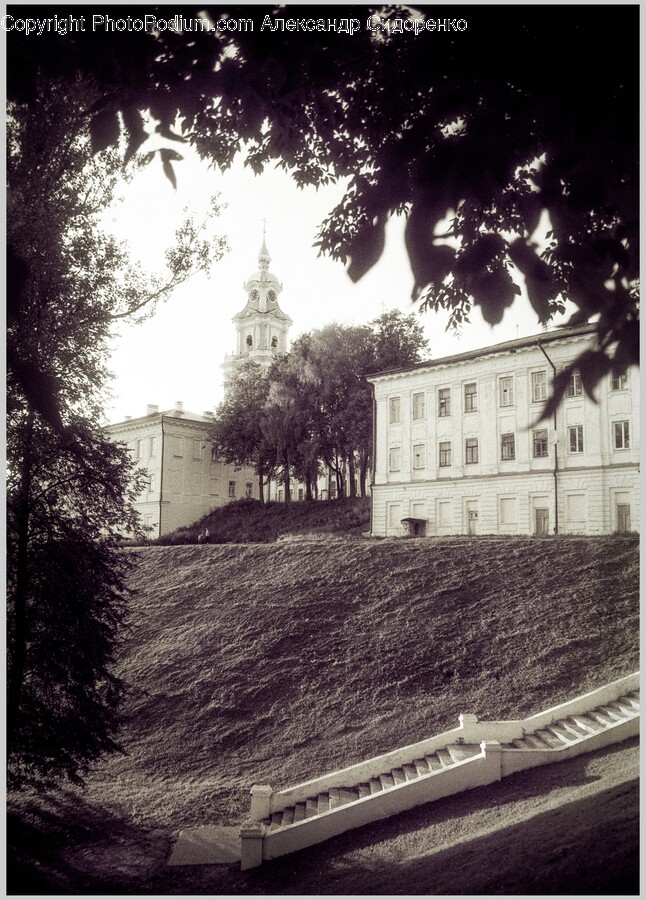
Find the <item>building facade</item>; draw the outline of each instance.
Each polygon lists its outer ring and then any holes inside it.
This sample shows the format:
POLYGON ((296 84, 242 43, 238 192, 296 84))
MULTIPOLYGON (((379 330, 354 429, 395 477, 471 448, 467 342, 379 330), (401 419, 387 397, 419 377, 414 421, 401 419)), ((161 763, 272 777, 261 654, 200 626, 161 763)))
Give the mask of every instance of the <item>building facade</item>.
POLYGON ((540 534, 599 534, 639 530, 639 376, 635 368, 622 377, 605 376, 595 389, 596 402, 586 395, 578 372, 572 375, 555 416, 540 420, 555 377, 593 343, 594 326, 583 326, 542 334, 420 364, 408 369, 381 373, 370 377, 375 396, 375 457, 372 493, 372 535, 540 534))
POLYGON ((149 537, 156 538, 193 523, 213 510, 237 499, 250 498, 258 499, 259 494, 256 476, 252 469, 238 469, 221 461, 213 451, 211 441, 211 431, 214 419, 212 413, 202 415, 184 411, 182 403, 177 402, 173 409, 160 412, 157 406, 148 405, 145 416, 129 419, 108 427, 107 431, 115 441, 126 444, 134 461, 145 473, 146 481, 144 489, 134 504, 149 537))

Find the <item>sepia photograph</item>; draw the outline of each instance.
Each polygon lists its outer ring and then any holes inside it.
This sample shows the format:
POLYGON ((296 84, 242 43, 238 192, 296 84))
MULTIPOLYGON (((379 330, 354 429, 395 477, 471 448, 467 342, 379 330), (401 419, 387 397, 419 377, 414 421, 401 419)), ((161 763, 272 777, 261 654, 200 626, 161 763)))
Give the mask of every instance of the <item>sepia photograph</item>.
POLYGON ((6 896, 594 896, 639 895, 640 639, 639 3, 379 5, 375 4, 8 3, 0 11, 5 74, 6 451, 5 888, 6 896))

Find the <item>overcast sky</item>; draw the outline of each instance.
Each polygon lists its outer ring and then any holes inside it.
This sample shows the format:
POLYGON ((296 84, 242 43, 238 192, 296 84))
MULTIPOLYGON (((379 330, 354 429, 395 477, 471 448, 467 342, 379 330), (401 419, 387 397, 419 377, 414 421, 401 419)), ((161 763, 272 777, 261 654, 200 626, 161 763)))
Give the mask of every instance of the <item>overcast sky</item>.
MULTIPOLYGON (((200 275, 176 291, 145 324, 124 328, 116 343, 110 366, 115 376, 107 418, 111 423, 144 414, 148 402, 166 410, 181 400, 186 410, 199 413, 215 409, 222 398, 221 362, 234 348, 234 329, 231 319, 247 302, 242 284, 255 269, 262 238, 263 218, 267 219, 267 244, 272 260, 270 267, 284 285, 279 304, 293 320, 290 338, 332 322, 363 324, 394 307, 407 313, 415 311, 411 302, 412 277, 403 242, 403 218, 392 220, 383 259, 357 284, 351 283, 341 264, 319 256, 313 244, 319 224, 341 196, 341 185, 315 191, 297 189, 287 174, 271 169, 258 178, 240 165, 225 174, 207 167, 182 148, 187 160, 176 164, 178 186, 176 192, 164 176, 156 159, 125 189, 123 202, 110 214, 110 227, 126 240, 133 256, 152 270, 161 261, 163 248, 171 243, 185 206, 193 207, 199 215, 208 197, 217 192, 225 205, 216 230, 228 237, 230 251, 213 267, 210 280, 200 275)), ((541 331, 527 300, 519 299, 496 329, 487 325, 476 310, 460 337, 445 331, 447 315, 421 314, 433 359, 541 331)))

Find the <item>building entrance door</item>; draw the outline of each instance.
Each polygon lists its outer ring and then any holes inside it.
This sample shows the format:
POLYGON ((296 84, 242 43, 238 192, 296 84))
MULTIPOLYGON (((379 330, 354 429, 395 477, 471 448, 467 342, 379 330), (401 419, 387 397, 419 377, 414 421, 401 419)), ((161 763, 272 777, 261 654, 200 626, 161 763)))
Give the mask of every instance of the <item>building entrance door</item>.
POLYGON ((630 532, 631 528, 630 505, 626 504, 617 504, 617 531, 621 533, 630 532))
POLYGON ((473 535, 477 534, 478 517, 478 513, 477 509, 468 509, 468 534, 473 535))
POLYGON ((546 508, 537 508, 535 511, 535 534, 540 535, 547 535, 549 532, 549 510, 546 508))

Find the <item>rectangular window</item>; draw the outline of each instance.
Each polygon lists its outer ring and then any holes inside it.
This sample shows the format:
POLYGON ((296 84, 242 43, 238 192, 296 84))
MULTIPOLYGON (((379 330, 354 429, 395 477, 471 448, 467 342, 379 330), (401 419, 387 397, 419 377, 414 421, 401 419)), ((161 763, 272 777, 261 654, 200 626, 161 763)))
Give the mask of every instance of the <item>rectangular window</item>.
POLYGON ((389 451, 389 471, 397 471, 401 470, 401 448, 397 447, 392 447, 389 451))
MULTIPOLYGON (((303 502, 304 498, 304 489, 299 487, 298 492, 298 500, 303 502)), ((251 496, 251 494, 248 495, 251 496)))
POLYGON ((399 424, 401 421, 401 397, 394 397, 390 398, 389 409, 389 420, 390 424, 399 424))
POLYGON ((193 460, 201 460, 202 448, 202 442, 199 440, 193 440, 192 445, 193 443, 193 460))
POLYGON ((230 480, 228 484, 228 498, 235 498, 236 494, 236 480, 230 480))
POLYGON ((252 498, 253 492, 253 483, 247 482, 245 486, 245 496, 247 499, 252 498))
POLYGON ((137 439, 135 443, 135 459, 141 459, 143 454, 143 439, 137 439))
POLYGON ((566 396, 569 397, 580 396, 582 392, 581 378, 578 371, 575 371, 570 374, 566 390, 566 396))
POLYGON ((478 463, 478 438, 467 438, 465 444, 465 463, 467 464, 478 463))
POLYGON ((567 521, 570 523, 581 523, 586 521, 586 502, 584 494, 568 494, 566 497, 566 507, 567 521))
POLYGON ((425 397, 424 393, 415 393, 412 398, 413 414, 413 420, 417 421, 425 418, 425 397))
POLYGON ((184 454, 183 449, 183 438, 174 437, 173 440, 173 455, 176 457, 183 457, 184 454))
POLYGON ((533 457, 535 458, 548 457, 548 434, 547 429, 541 429, 533 432, 533 457))
POLYGON ((531 379, 532 383, 532 400, 536 402, 545 400, 547 395, 547 374, 545 370, 532 373, 531 379))
POLYGON ((501 377, 499 384, 500 394, 500 406, 511 406, 514 402, 514 381, 512 376, 501 377))
POLYGON ((219 495, 219 478, 216 476, 210 476, 210 494, 215 496, 219 495))
POLYGON ((444 388, 438 390, 438 416, 443 417, 451 416, 451 388, 444 388))
POLYGON ((413 446, 413 465, 414 469, 421 469, 425 468, 425 444, 418 444, 413 446))
POLYGON ((515 459, 515 437, 514 433, 506 433, 501 435, 501 460, 511 460, 515 459))
POLYGON ((500 523, 503 525, 510 525, 518 523, 518 502, 516 497, 504 497, 500 499, 500 523))
POLYGON ((218 462, 217 448, 216 447, 212 445, 211 448, 211 461, 215 463, 216 462, 218 462))
POLYGON ((611 379, 611 390, 615 391, 627 389, 627 374, 623 374, 621 375, 613 375, 611 379))
POLYGON ((629 421, 623 421, 614 423, 614 445, 615 449, 628 449, 630 445, 629 434, 629 421))
POLYGON ((156 457, 157 439, 154 435, 149 438, 149 457, 156 457))
POLYGON ((148 491, 151 492, 155 492, 156 488, 156 483, 155 474, 153 473, 154 474, 149 474, 148 478, 149 480, 148 487, 148 491))
POLYGON ((464 386, 465 406, 465 412, 477 411, 477 383, 469 383, 464 386))
POLYGON ((583 425, 570 426, 568 430, 569 438, 569 453, 583 453, 583 425))
POLYGON ((451 442, 440 442, 439 447, 439 467, 446 467, 451 466, 451 442))

